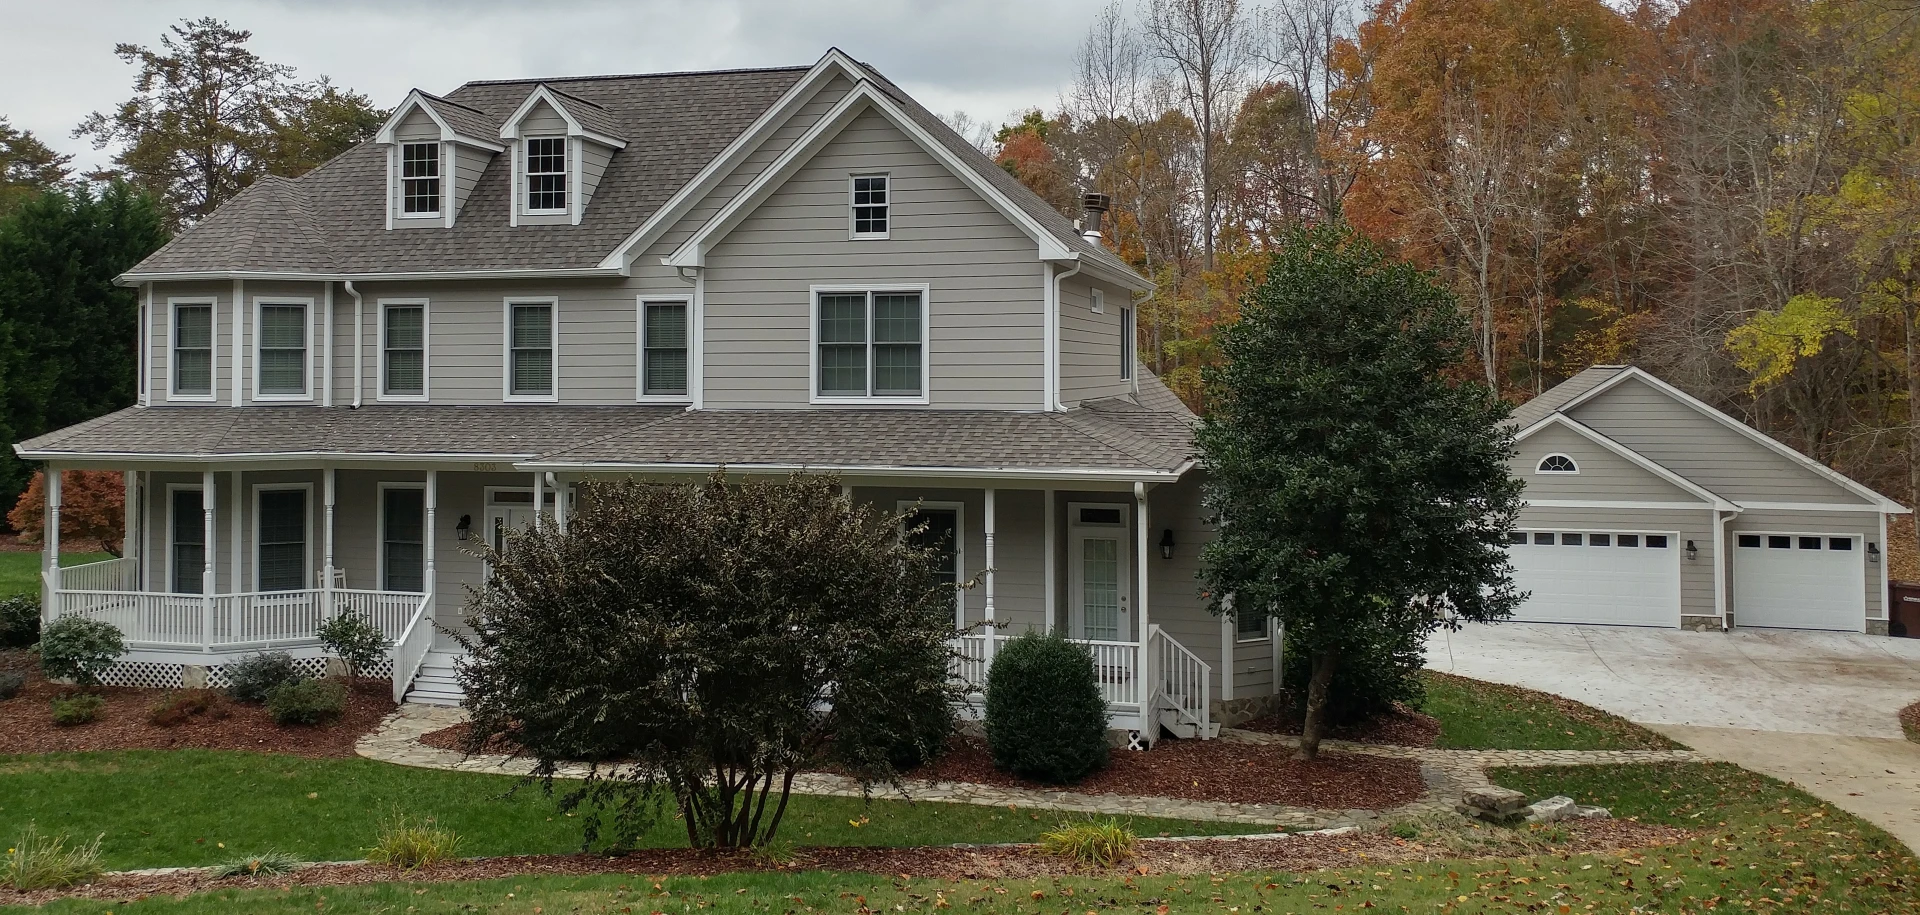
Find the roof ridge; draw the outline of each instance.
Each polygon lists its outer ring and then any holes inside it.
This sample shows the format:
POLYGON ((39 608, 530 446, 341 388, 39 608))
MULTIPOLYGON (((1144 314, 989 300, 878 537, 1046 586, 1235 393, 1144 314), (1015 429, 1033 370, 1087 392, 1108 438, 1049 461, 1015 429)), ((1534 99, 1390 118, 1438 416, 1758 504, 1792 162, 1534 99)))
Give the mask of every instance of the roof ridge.
POLYGON ((554 94, 566 99, 579 102, 583 104, 602 111, 609 111, 606 107, 594 101, 558 89, 547 83, 538 84, 545 87, 554 94))
POLYGON ((674 77, 797 71, 811 70, 812 65, 791 65, 774 67, 751 67, 705 70, 687 70, 644 73, 605 74, 467 81, 459 87, 531 84, 629 79, 644 79, 674 77))
POLYGON ((417 92, 428 100, 453 106, 483 117, 487 116, 485 112, 443 96, 439 96, 416 88, 412 91, 417 92))

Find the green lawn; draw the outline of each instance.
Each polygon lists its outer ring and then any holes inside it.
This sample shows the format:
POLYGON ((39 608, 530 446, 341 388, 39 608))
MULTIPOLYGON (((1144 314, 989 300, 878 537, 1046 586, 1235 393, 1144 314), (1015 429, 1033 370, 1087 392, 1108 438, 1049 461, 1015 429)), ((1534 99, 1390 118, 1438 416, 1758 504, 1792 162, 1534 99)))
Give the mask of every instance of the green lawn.
POLYGON ((1885 834, 1790 787, 1731 766, 1716 763, 1516 770, 1496 773, 1501 782, 1536 794, 1559 793, 1611 805, 1618 815, 1698 827, 1701 835, 1680 845, 1625 854, 1467 860, 1442 858, 1412 865, 1363 867, 1309 874, 1251 873, 1188 877, 1137 874, 1012 880, 937 880, 837 873, 743 874, 655 880, 630 876, 520 878, 445 884, 398 882, 365 886, 209 893, 183 899, 157 897, 131 902, 60 902, 38 910, 54 915, 110 911, 122 915, 244 912, 277 915, 322 911, 448 913, 548 913, 983 912, 1215 912, 1266 913, 1356 911, 1593 913, 1598 912, 1811 911, 1897 913, 1920 911, 1920 865, 1885 834))
MULTIPOLYGON (((0 552, 0 598, 25 593, 38 593, 40 586, 40 572, 44 554, 37 552, 0 552)), ((60 562, 63 567, 78 565, 112 558, 109 554, 102 552, 88 553, 62 553, 60 562)))
POLYGON ((1619 717, 1555 695, 1435 672, 1427 671, 1422 674, 1427 696, 1422 711, 1437 718, 1442 726, 1438 746, 1461 749, 1559 749, 1582 750, 1625 749, 1679 749, 1679 745, 1658 734, 1619 717))
MULTIPOLYGON (((398 808, 453 828, 462 838, 463 855, 578 852, 581 844, 580 822, 559 814, 535 786, 503 798, 517 781, 514 777, 410 768, 360 759, 315 759, 226 751, 182 750, 108 752, 0 757, 0 842, 14 837, 30 821, 86 840, 104 832, 103 853, 107 869, 203 865, 258 851, 279 850, 310 860, 358 860, 382 816, 398 808)), ((943 803, 909 803, 795 795, 779 834, 786 843, 821 845, 905 845, 1028 841, 1067 818, 1058 813, 943 803)), ((1245 824, 1140 819, 1132 827, 1143 834, 1210 834, 1261 831, 1245 824)), ((668 820, 653 830, 643 845, 684 847, 685 829, 668 820)))

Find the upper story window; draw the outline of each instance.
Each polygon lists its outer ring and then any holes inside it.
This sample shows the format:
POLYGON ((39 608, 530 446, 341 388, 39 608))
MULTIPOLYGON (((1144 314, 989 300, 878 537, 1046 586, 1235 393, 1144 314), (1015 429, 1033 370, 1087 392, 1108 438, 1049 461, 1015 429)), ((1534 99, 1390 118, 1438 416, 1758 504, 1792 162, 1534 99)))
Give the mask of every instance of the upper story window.
POLYGON ((307 354, 307 305, 294 303, 263 303, 258 306, 258 317, 256 353, 256 396, 268 398, 303 398, 307 396, 310 364, 307 354))
POLYGON ((401 165, 403 214, 407 216, 439 216, 441 211, 440 143, 407 143, 402 145, 401 165))
POLYGON ((426 394, 426 304, 422 302, 382 303, 382 396, 386 398, 424 398, 426 394))
POLYGON ((555 396, 555 299, 536 301, 509 301, 508 307, 506 395, 510 398, 550 400, 555 396))
POLYGON ((526 210, 531 213, 562 213, 568 209, 568 192, 567 139, 562 136, 526 139, 526 210))
POLYGON ((1120 339, 1120 379, 1131 380, 1136 359, 1137 333, 1134 320, 1134 308, 1124 306, 1119 309, 1120 339))
POLYGON ((1545 456, 1537 466, 1537 472, 1545 474, 1573 474, 1578 473, 1578 467, 1574 460, 1567 455, 1555 453, 1545 456))
POLYGON ((173 305, 172 338, 173 369, 171 394, 178 396, 213 396, 213 305, 209 303, 173 305))
POLYGON ((815 290, 815 400, 830 402, 843 399, 889 399, 926 403, 925 365, 927 292, 924 287, 917 290, 815 290))
POLYGON ((688 392, 689 339, 688 306, 686 301, 648 301, 641 304, 641 396, 685 396, 688 392))
POLYGON ((852 233, 854 238, 887 238, 889 231, 889 176, 885 174, 852 176, 851 199, 852 233))

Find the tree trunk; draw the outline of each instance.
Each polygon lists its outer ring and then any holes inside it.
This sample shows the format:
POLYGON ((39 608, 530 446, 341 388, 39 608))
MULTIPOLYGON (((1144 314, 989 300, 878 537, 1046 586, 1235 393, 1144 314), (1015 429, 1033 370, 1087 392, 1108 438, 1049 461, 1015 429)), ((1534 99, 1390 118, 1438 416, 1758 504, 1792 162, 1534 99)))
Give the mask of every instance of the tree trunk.
POLYGON ((1325 714, 1332 679, 1340 657, 1338 652, 1322 650, 1313 656, 1312 668, 1307 697, 1307 706, 1297 758, 1310 761, 1317 758, 1325 727, 1325 714))
MULTIPOLYGON (((1910 303, 1905 310, 1905 346, 1908 405, 1908 419, 1906 459, 1910 484, 1909 507, 1920 503, 1920 339, 1915 339, 1920 332, 1920 305, 1910 303)), ((1920 523, 1915 523, 1916 548, 1920 548, 1920 523)))

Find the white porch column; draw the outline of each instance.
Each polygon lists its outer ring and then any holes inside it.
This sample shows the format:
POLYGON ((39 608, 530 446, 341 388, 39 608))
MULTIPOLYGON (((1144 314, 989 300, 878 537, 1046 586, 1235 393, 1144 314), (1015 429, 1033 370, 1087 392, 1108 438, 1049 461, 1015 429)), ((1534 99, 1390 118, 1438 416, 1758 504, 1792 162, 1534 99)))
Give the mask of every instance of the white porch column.
POLYGON ((425 533, 423 547, 425 553, 424 590, 430 594, 435 593, 436 577, 436 567, 435 558, 437 525, 436 520, 437 498, 437 470, 429 470, 426 475, 425 496, 425 533))
POLYGON ((567 533, 569 484, 565 478, 558 475, 550 475, 554 491, 555 505, 555 521, 558 532, 562 534, 567 533))
POLYGON ((533 510, 536 528, 545 511, 545 500, 544 496, 545 476, 544 472, 534 471, 533 476, 533 485, 532 492, 533 510))
POLYGON ((138 541, 138 528, 140 497, 140 471, 123 471, 123 535, 121 555, 124 559, 136 556, 138 541))
POLYGON ((202 648, 210 650, 212 642, 214 603, 213 597, 216 587, 215 551, 216 543, 216 480, 214 471, 206 470, 202 476, 203 512, 203 549, 202 598, 203 612, 201 638, 202 648))
POLYGON ((45 499, 45 510, 43 540, 45 570, 43 577, 47 600, 43 601, 43 608, 52 607, 57 599, 61 584, 59 567, 62 490, 62 471, 56 466, 50 463, 45 466, 43 473, 43 488, 45 499))
POLYGON ((1043 489, 1044 507, 1044 587, 1045 631, 1049 633, 1054 631, 1056 624, 1056 562, 1057 544, 1055 498, 1055 489, 1043 489))
POLYGON ((336 469, 329 466, 323 469, 323 504, 324 508, 322 585, 323 595, 322 615, 330 619, 335 612, 334 593, 335 527, 336 483, 336 469))
POLYGON ((1278 696, 1283 690, 1282 674, 1284 655, 1284 636, 1283 627, 1279 618, 1270 616, 1268 620, 1270 631, 1271 655, 1271 693, 1278 696))
POLYGON ((242 572, 244 561, 243 551, 244 541, 244 491, 241 471, 235 470, 230 473, 234 497, 230 511, 230 532, 231 536, 230 553, 229 592, 236 594, 249 592, 254 589, 248 586, 242 572))
POLYGON ((1233 699, 1233 673, 1234 651, 1237 634, 1235 620, 1230 613, 1220 615, 1221 639, 1220 692, 1219 698, 1222 702, 1233 699))
POLYGON ((1711 509, 1714 524, 1713 537, 1713 578, 1715 610, 1723 631, 1728 630, 1727 564, 1725 546, 1726 525, 1730 517, 1723 514, 1719 508, 1711 509))
POLYGON ((987 668, 991 669, 994 658, 995 638, 997 631, 994 625, 996 616, 995 599, 995 568, 996 489, 986 488, 984 493, 983 530, 985 543, 983 578, 985 632, 987 637, 984 646, 984 660, 987 668))
POLYGON ((1135 482, 1136 514, 1137 580, 1135 601, 1138 615, 1138 636, 1144 647, 1149 621, 1148 584, 1149 580, 1148 565, 1150 548, 1149 537, 1149 509, 1145 484, 1135 482))

